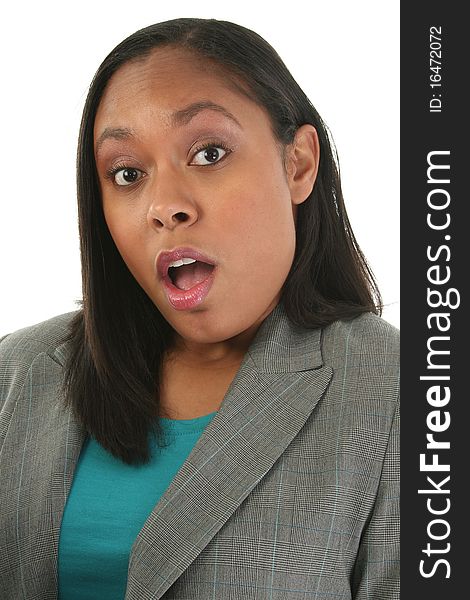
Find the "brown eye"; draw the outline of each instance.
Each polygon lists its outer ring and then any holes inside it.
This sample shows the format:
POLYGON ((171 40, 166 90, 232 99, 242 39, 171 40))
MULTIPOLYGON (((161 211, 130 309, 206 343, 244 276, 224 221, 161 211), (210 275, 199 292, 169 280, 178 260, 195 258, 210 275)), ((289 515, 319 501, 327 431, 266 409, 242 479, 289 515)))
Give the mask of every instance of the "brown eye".
POLYGON ((140 170, 133 168, 124 168, 116 171, 114 175, 114 180, 117 185, 121 186, 125 186, 130 185, 134 183, 139 180, 142 176, 142 172, 140 170))
POLYGON ((191 164, 202 165, 207 165, 216 163, 222 159, 227 153, 226 149, 216 146, 209 146, 203 149, 202 149, 196 153, 191 164))

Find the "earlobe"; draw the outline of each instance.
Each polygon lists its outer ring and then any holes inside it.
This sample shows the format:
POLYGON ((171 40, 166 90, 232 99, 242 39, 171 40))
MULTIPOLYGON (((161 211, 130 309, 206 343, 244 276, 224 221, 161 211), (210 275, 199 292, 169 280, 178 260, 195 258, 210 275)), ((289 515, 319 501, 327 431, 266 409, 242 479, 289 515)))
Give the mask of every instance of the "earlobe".
POLYGON ((320 147, 317 132, 313 125, 305 124, 300 127, 296 133, 290 149, 288 160, 287 171, 288 183, 291 194, 291 198, 292 204, 298 205, 304 202, 309 196, 314 186, 317 175, 320 156, 320 147))

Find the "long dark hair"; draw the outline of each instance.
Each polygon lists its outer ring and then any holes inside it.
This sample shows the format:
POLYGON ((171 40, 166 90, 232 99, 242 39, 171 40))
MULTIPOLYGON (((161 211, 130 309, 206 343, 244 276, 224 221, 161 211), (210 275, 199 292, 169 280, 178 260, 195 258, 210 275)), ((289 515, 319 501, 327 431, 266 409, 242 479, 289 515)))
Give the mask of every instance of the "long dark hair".
POLYGON ((273 48, 255 32, 226 21, 183 18, 152 25, 133 34, 123 41, 107 56, 94 77, 85 103, 79 137, 77 167, 78 201, 83 294, 82 307, 76 314, 71 324, 69 339, 71 351, 66 364, 63 391, 65 405, 70 406, 89 434, 116 457, 129 464, 147 462, 149 458, 149 432, 161 440, 158 418, 158 403, 163 355, 171 340, 172 329, 128 270, 111 237, 104 218, 94 156, 93 131, 96 113, 105 88, 112 75, 128 61, 143 58, 157 47, 167 46, 183 48, 212 62, 242 84, 249 96, 269 113, 275 137, 284 148, 293 141, 297 129, 308 122, 316 128, 320 143, 320 161, 317 179, 310 197, 298 207, 296 230, 296 250, 291 270, 284 285, 281 299, 289 319, 295 324, 309 328, 322 327, 338 319, 350 319, 361 313, 371 311, 381 315, 381 299, 373 276, 355 239, 344 207, 336 157, 323 121, 273 48))

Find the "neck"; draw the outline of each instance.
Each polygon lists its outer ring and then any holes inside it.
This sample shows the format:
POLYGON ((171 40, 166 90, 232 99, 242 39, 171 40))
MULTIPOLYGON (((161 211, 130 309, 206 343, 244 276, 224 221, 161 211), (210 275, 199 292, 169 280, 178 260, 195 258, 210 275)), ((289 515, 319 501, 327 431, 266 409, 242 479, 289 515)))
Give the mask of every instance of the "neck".
POLYGON ((259 327, 259 325, 254 329, 248 330, 232 338, 218 342, 212 343, 201 343, 186 339, 176 334, 173 345, 167 354, 168 360, 176 360, 183 363, 189 367, 206 368, 228 368, 240 363, 254 338, 259 327))

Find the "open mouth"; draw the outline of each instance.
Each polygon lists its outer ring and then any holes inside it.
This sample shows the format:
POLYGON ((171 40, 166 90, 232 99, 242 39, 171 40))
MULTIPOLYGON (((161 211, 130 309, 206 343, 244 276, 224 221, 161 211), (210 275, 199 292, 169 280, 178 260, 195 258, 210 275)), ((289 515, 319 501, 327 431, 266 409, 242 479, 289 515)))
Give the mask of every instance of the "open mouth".
POLYGON ((156 260, 156 269, 168 302, 174 309, 183 311, 195 309, 204 302, 214 283, 218 267, 218 262, 195 248, 189 247, 179 247, 169 251, 161 251, 156 260))
POLYGON ((181 290, 187 291, 203 282, 210 276, 214 269, 214 265, 190 258, 184 258, 174 261, 169 265, 168 272, 168 276, 175 287, 181 290))

